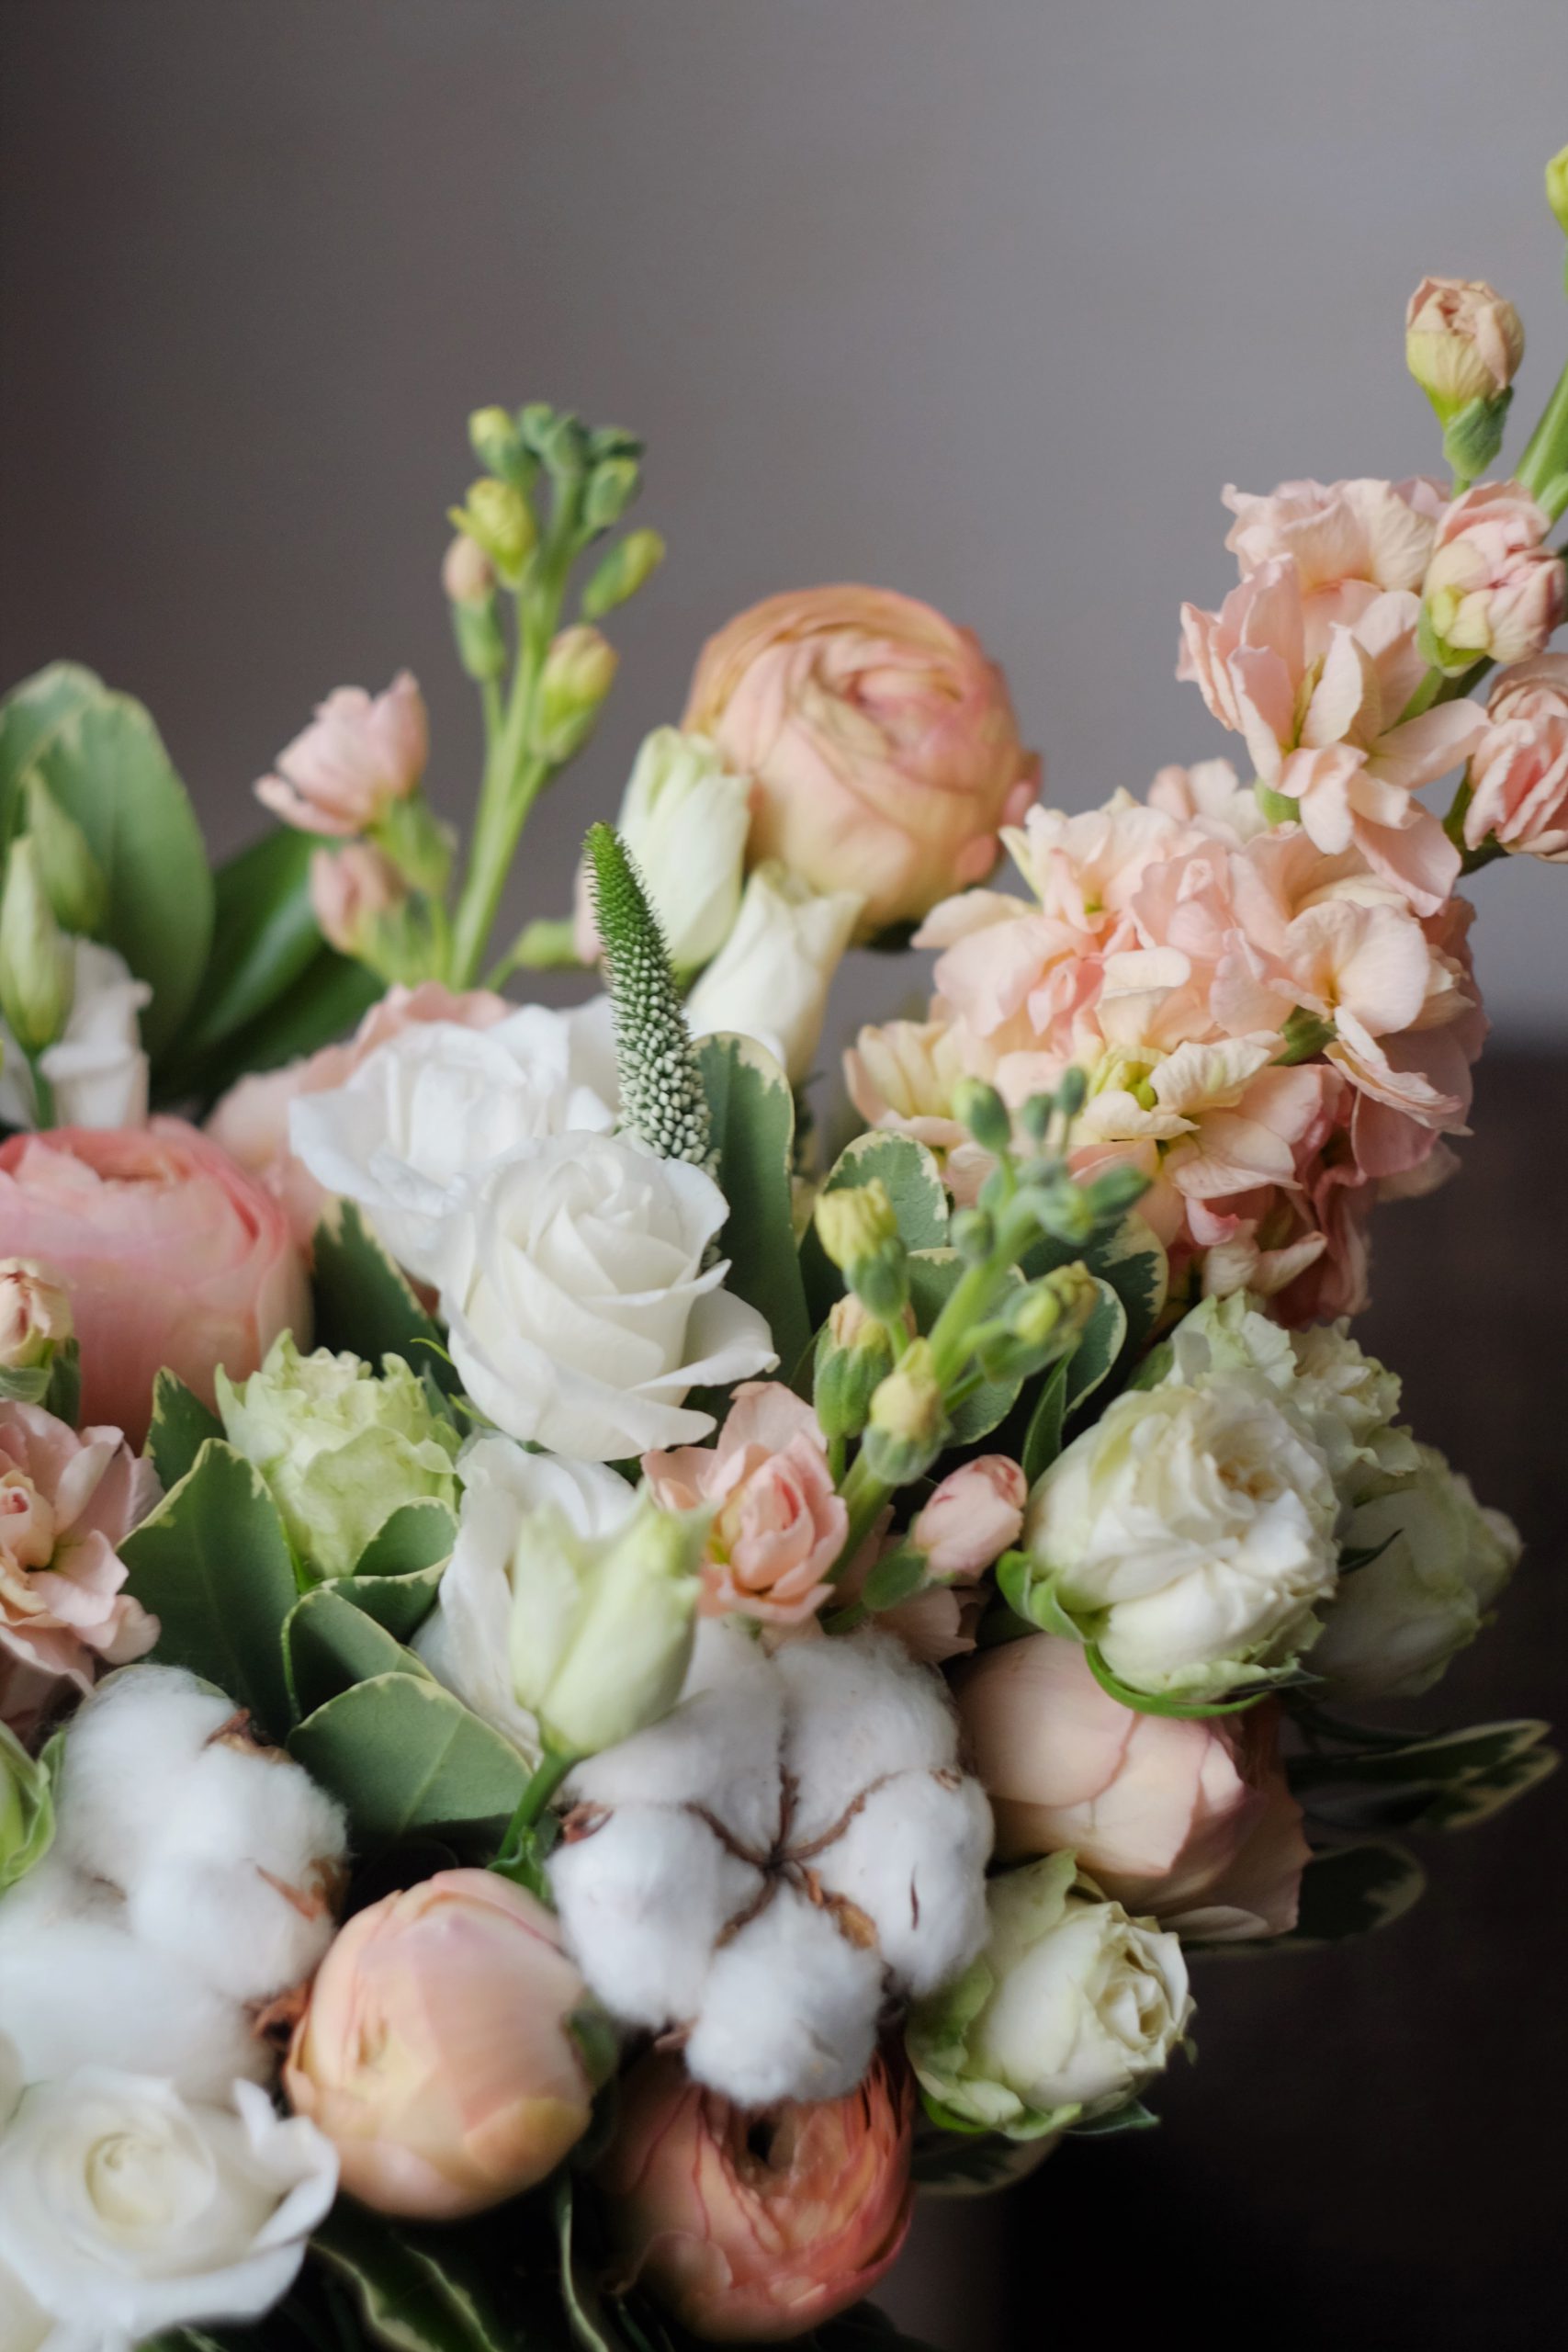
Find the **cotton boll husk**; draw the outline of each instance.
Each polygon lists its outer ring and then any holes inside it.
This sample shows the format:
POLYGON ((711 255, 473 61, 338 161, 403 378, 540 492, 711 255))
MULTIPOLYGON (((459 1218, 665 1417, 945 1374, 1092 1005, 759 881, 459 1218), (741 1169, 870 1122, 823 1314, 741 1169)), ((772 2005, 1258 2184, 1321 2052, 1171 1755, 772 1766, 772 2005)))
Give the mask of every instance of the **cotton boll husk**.
POLYGON ((912 1659, 896 1637, 868 1630, 846 1638, 788 1644, 774 1659, 788 1694, 789 1716, 783 1759, 798 1785, 799 1797, 791 1832, 792 1844, 802 1844, 829 1831, 861 1794, 875 1783, 899 1772, 952 1767, 957 1757, 957 1723, 940 1677, 912 1659))
POLYGON ((744 2107, 762 2107, 787 2098, 817 2100, 840 2097, 858 2084, 874 2054, 882 1972, 878 1954, 850 1940, 828 1915, 788 1887, 780 1887, 762 1912, 715 1954, 701 2015, 684 2050, 688 2070, 694 2078, 744 2107))
POLYGON ((705 1824, 684 1811, 630 1804, 605 1818, 596 1829, 558 1846, 548 1863, 551 1886, 568 1945, 594 1995, 621 2021, 655 2030, 692 2017, 704 1999, 716 1942, 727 1922, 744 1910, 761 1890, 761 1873, 728 1852, 705 1824), (670 1902, 671 1888, 680 1888, 679 1904, 670 1902))
POLYGON ((874 1921, 883 1959, 903 1992, 920 1998, 957 1975, 979 1951, 988 1931, 984 1870, 993 1839, 990 1809, 978 1782, 954 1774, 911 1771, 873 1792, 844 1831, 812 1865, 825 1886, 856 1904, 874 1921))
POLYGON ((162 1838, 195 1766, 215 1734, 236 1715, 232 1702, 178 1668, 139 1666, 108 1679, 77 1714, 69 1728, 58 1807, 56 1851, 88 1873, 124 1888, 133 1882, 162 1838))
POLYGON ((763 1653, 743 1634, 710 1623, 699 1627, 697 1650, 681 1703, 659 1723, 591 1758, 576 1770, 567 1785, 568 1797, 615 1806, 638 1802, 667 1806, 701 1804, 736 1840, 751 1850, 765 1853, 774 1843, 780 1829, 779 1752, 784 1725, 784 1692, 763 1653))

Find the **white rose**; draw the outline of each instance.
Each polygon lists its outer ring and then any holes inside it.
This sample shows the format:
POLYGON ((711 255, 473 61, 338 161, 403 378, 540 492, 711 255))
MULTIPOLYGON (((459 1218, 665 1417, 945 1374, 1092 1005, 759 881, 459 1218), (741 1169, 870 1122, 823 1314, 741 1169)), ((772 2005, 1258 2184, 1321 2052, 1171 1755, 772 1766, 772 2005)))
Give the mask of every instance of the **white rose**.
POLYGON ((816 894, 780 865, 759 865, 748 883, 738 919, 724 949, 697 983, 686 1005, 693 1035, 727 1032, 753 1037, 772 1051, 795 1085, 808 1078, 821 1034, 829 988, 864 902, 856 893, 816 894))
POLYGON ((570 1131, 607 1131, 615 1123, 614 1053, 606 999, 569 1013, 525 1006, 485 1031, 446 1023, 411 1023, 367 1057, 342 1086, 299 1096, 290 1109, 290 1149, 327 1191, 359 1204, 389 1251, 416 1277, 434 1280, 444 1222, 455 1213, 462 1187, 536 1138, 570 1131))
POLYGON ((690 1388, 744 1380, 777 1363, 763 1317, 721 1287, 728 1261, 705 1262, 707 1250, 728 1215, 724 1196, 709 1177, 686 1163, 662 1160, 632 1138, 572 1133, 536 1143, 469 1190, 462 1214, 451 1226, 440 1287, 453 1359, 472 1402, 507 1434, 582 1460, 611 1461, 700 1440, 715 1427, 712 1415, 682 1408, 690 1388))
POLYGON ((280 2120, 266 2095, 252 2083, 235 2085, 233 2109, 189 2102, 163 2079, 85 2069, 64 2080, 28 2090, 0 2144, 0 2261, 57 2324, 62 2352, 120 2352, 168 2328, 259 2318, 288 2292, 302 2263, 307 2238, 333 2204, 338 2177, 335 2153, 314 2126, 301 2119, 280 2120))
MULTIPOLYGON (((138 1013, 152 1001, 151 986, 134 978, 118 952, 84 938, 73 939, 73 990, 72 1010, 62 1035, 41 1054, 39 1064, 53 1093, 55 1125, 104 1128, 144 1124, 148 1107, 148 1061, 141 1049, 138 1013)), ((28 1066, 4 1022, 0 1022, 0 1124, 27 1127, 36 1125, 37 1108, 28 1066)))
POLYGON ((1502 1512, 1480 1508, 1466 1478, 1451 1470, 1439 1453, 1425 1445, 1416 1447, 1417 1468, 1361 1502, 1352 1514, 1345 1538, 1349 1550, 1380 1554, 1344 1577, 1312 1654, 1312 1668, 1332 1696, 1359 1699, 1416 1696, 1436 1683, 1453 1655, 1475 1637, 1517 1563, 1521 1548, 1517 1531, 1502 1512))
POLYGON ((455 1548, 440 1584, 435 1609, 415 1636, 413 1645, 435 1677, 535 1762, 541 1749, 537 1722, 515 1698, 509 1661, 513 1610, 513 1579, 524 1533, 537 1513, 553 1510, 583 1537, 606 1536, 625 1523, 636 1504, 635 1489, 603 1464, 533 1453, 505 1437, 485 1436, 473 1440, 458 1461, 464 1489, 455 1548))
POLYGON ((988 1939, 979 1960, 946 1996, 917 2011, 908 2035, 911 2056, 919 2078, 932 2096, 968 2122, 1025 2137, 1116 2109, 1132 2100, 1166 2065, 1185 2034, 1193 2008, 1179 1939, 1150 1920, 1135 1919, 1077 1876, 1073 1856, 1062 1853, 991 1881, 988 1939))
POLYGON ((1123 1395, 1060 1455, 1034 1489, 1025 1542, 1052 1581, 1056 1599, 1122 1682, 1139 1690, 1206 1700, 1289 1667, 1315 1634, 1314 1606, 1334 1589, 1337 1562, 1335 1490, 1323 1455, 1259 1378, 1234 1373, 1191 1387, 1174 1383, 1123 1395))
MULTIPOLYGON (((671 961, 678 971, 693 971, 715 957, 731 932, 740 901, 744 852, 750 821, 750 780, 728 771, 718 750, 706 737, 666 725, 650 732, 639 749, 615 825, 639 871, 663 933, 671 961)), ((584 876, 579 875, 579 946, 586 962, 595 960, 599 948, 584 876)))

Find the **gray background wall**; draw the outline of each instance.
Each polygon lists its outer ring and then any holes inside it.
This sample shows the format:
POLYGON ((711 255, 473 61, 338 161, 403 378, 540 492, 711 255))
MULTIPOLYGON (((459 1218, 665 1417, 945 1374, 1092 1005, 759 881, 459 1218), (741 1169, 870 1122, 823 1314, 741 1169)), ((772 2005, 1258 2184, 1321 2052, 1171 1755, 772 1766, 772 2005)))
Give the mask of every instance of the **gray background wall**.
MULTIPOLYGON (((150 702, 221 847, 253 828, 247 786, 328 686, 415 668, 435 710, 438 792, 459 810, 475 769, 477 729, 434 583, 446 505, 470 474, 461 423, 473 403, 542 395, 639 428, 651 443, 644 512, 671 540, 666 573, 618 628, 626 662, 614 711, 581 777, 538 820, 529 910, 560 900, 583 823, 613 799, 641 729, 676 712, 698 640, 734 608, 773 588, 852 575, 913 591, 974 625, 1005 662, 1055 797, 1075 806, 1221 744, 1195 694, 1171 681, 1179 599, 1216 600, 1229 578, 1219 486, 1433 464, 1436 433, 1401 364, 1402 302, 1426 267, 1490 274, 1521 303, 1532 336, 1518 405, 1533 414, 1568 342, 1559 240, 1539 197, 1541 162, 1568 134, 1563 0, 0 0, 0 668, 10 677, 67 651, 150 702)), ((1513 869, 1483 877, 1482 971, 1495 1010, 1514 1033, 1565 1027, 1560 877, 1513 869)), ((886 1004, 891 977, 861 974, 856 995, 886 1004)))

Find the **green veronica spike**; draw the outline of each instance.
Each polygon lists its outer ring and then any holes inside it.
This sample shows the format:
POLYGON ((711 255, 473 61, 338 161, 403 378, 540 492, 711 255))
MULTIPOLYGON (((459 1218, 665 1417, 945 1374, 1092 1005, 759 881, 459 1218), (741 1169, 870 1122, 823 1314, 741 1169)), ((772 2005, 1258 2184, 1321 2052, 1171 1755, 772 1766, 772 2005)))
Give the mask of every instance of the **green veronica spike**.
POLYGON ((711 1153, 711 1120, 696 1057, 661 932, 632 859, 615 831, 602 821, 590 828, 586 842, 596 921, 608 973, 615 1024, 623 1127, 641 1137, 662 1157, 705 1167, 711 1153))

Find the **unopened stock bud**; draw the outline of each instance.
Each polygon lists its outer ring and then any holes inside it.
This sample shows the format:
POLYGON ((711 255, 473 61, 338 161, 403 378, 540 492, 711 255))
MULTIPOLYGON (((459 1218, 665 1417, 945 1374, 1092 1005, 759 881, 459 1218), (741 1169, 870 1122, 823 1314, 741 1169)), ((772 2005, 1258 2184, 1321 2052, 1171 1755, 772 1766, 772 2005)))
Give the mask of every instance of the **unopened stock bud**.
POLYGON ((604 556, 591 578, 581 600, 584 618, 595 621, 635 595, 662 562, 666 549, 662 535, 650 527, 631 531, 604 556))
POLYGON ((449 510, 449 518, 456 528, 472 540, 489 557, 501 579, 509 586, 516 587, 536 540, 536 525, 525 495, 513 483, 487 476, 470 484, 465 506, 449 510))
POLYGON ((6 865, 4 888, 0 894, 0 1013, 24 1053, 39 1053, 62 1035, 71 1012, 73 989, 72 951, 57 922, 41 876, 36 844, 26 835, 12 843, 6 865))
POLYGON ((863 1447, 870 1467, 878 1479, 890 1486, 902 1486, 923 1475, 941 1450, 946 1426, 943 1392, 928 1340, 919 1339, 907 1349, 903 1357, 874 1392, 863 1447))
POLYGON ((836 1302, 818 1344, 815 1371, 814 1403, 819 1427, 829 1441, 858 1437, 866 1426, 874 1392, 893 1368, 893 1345, 886 1325, 852 1295, 836 1302))
POLYGON ((596 628, 581 623, 558 633, 548 650, 541 676, 532 750, 553 765, 560 765, 579 751, 591 735, 619 664, 616 651, 596 628))

